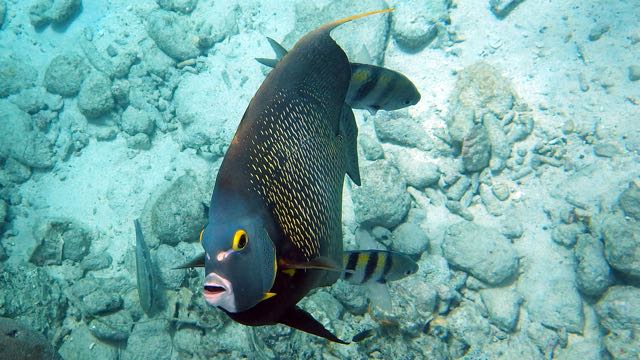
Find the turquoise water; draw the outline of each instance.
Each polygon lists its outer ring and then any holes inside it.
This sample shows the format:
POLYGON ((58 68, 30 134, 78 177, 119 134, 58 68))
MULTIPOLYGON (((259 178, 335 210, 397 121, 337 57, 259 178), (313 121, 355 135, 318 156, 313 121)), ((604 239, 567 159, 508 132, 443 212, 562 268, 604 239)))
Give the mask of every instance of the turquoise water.
MULTIPOLYGON (((377 359, 638 359, 640 355, 640 121, 640 4, 636 1, 586 1, 536 2, 532 0, 341 1, 181 0, 138 1, 0 0, 0 358, 125 359, 377 359), (322 250, 340 243, 345 250, 374 249, 408 257, 419 268, 401 276, 410 264, 384 272, 385 262, 358 261, 351 282, 343 280, 311 290, 298 304, 330 332, 351 345, 340 345, 283 325, 253 327, 239 324, 204 299, 205 269, 173 269, 202 254, 201 229, 216 221, 208 213, 216 180, 239 123, 255 94, 269 93, 261 85, 272 69, 254 60, 276 58, 267 36, 291 52, 299 38, 322 25, 351 15, 391 7, 395 11, 350 21, 330 33, 351 63, 350 89, 331 81, 307 87, 321 103, 343 92, 357 124, 357 155, 342 142, 354 136, 347 126, 343 104, 325 106, 323 118, 338 124, 330 144, 295 167, 319 167, 328 152, 342 148, 329 169, 348 174, 332 203, 308 200, 288 205, 294 220, 279 217, 275 227, 295 239, 313 238, 312 224, 327 224, 326 218, 305 215, 341 207, 339 235, 320 240, 322 250), (392 78, 358 72, 372 64, 392 78), (390 280, 385 284, 365 280, 366 274, 390 280), (135 236, 134 219, 140 219, 141 235, 135 236)), ((286 143, 271 178, 285 175, 296 150, 313 148, 329 126, 322 122, 317 134, 300 136, 295 126, 286 126, 301 142, 287 143, 280 132, 268 137, 270 150, 286 143)), ((304 80, 325 70, 323 80, 347 72, 338 60, 321 69, 303 67, 304 80)), ((250 260, 228 278, 264 278, 265 270, 250 260)), ((265 179, 258 170, 233 175, 234 181, 265 179)), ((349 264, 333 255, 334 277, 349 264)), ((318 171, 310 184, 326 184, 330 176, 318 171)), ((266 156, 256 163, 268 171, 271 159, 266 156)), ((283 291, 269 300, 273 305, 288 295, 283 291)), ((279 260, 291 254, 278 247, 279 260)), ((271 207, 286 203, 275 196, 271 207)), ((282 196, 296 191, 293 185, 282 196)))

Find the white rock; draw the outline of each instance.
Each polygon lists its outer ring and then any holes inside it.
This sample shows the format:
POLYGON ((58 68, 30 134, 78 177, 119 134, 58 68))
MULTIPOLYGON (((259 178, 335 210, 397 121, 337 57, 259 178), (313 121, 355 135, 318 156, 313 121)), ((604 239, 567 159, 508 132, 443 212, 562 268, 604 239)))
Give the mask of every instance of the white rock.
POLYGON ((420 49, 428 45, 438 34, 439 29, 443 29, 445 24, 449 18, 448 9, 451 4, 451 0, 442 0, 428 1, 414 0, 404 1, 396 1, 394 5, 395 11, 392 18, 392 37, 403 47, 413 50, 420 49))
POLYGON ((524 299, 512 288, 488 288, 480 290, 481 298, 487 309, 490 321, 504 331, 511 332, 515 329, 518 320, 520 305, 524 299))
POLYGON ((389 228, 392 228, 400 223, 405 217, 409 209, 410 201, 408 193, 406 191, 406 184, 404 180, 400 175, 399 171, 386 160, 378 160, 361 167, 360 171, 362 179, 362 186, 356 187, 352 190, 352 194, 356 219, 365 226, 373 226, 378 225, 389 228))
POLYGON ((392 232, 393 241, 392 250, 407 254, 418 255, 422 254, 423 252, 427 250, 429 243, 428 237, 418 224, 410 223, 402 223, 392 232))
POLYGON ((492 285, 497 285, 514 276, 518 268, 518 261, 516 253, 509 240, 494 229, 483 227, 474 223, 464 221, 450 226, 446 229, 442 246, 444 255, 449 263, 466 271, 481 280, 492 285))

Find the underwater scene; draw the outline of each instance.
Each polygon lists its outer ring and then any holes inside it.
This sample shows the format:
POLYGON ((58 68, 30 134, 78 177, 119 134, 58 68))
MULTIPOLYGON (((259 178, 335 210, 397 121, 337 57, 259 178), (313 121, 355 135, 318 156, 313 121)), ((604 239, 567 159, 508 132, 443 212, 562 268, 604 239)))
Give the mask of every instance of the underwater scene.
POLYGON ((324 359, 565 359, 640 359, 640 0, 560 0, 285 0, 0 0, 0 359, 324 359))

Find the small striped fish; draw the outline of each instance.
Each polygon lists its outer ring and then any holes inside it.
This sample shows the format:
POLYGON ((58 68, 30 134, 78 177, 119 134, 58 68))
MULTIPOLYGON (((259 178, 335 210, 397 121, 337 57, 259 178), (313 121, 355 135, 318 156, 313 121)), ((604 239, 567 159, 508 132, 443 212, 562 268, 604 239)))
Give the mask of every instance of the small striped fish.
POLYGON ((417 104, 421 98, 420 94, 415 86, 407 77, 400 73, 386 68, 367 64, 351 63, 352 75, 346 99, 346 103, 355 109, 362 109, 367 110, 373 115, 379 110, 393 111, 417 104))
POLYGON ((353 284, 382 283, 398 280, 415 273, 418 269, 418 264, 405 254, 395 252, 380 250, 361 250, 359 251, 347 251, 343 253, 343 262, 345 265, 341 278, 353 284))

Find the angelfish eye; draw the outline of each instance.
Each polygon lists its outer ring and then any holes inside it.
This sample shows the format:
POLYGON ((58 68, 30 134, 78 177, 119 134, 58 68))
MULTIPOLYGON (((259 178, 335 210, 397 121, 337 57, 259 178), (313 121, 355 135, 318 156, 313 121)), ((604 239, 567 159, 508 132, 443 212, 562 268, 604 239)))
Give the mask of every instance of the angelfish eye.
POLYGON ((247 234, 244 230, 240 229, 235 232, 232 244, 232 249, 235 251, 241 250, 245 248, 248 243, 248 236, 247 234))

